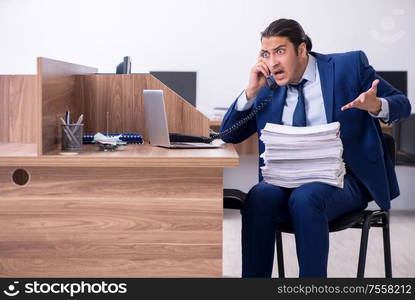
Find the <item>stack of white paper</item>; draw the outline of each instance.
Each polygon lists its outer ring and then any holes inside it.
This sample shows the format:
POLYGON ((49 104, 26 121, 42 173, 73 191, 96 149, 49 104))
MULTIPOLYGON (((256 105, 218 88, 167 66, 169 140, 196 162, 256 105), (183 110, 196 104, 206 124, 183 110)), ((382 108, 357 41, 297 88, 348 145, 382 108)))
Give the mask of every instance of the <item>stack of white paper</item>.
POLYGON ((279 186, 290 188, 294 188, 306 183, 313 182, 320 182, 343 188, 343 180, 345 172, 345 165, 342 159, 343 147, 339 134, 340 122, 335 122, 329 124, 305 127, 296 127, 267 123, 265 127, 262 131, 261 139, 265 145, 265 151, 261 156, 264 160, 265 166, 261 167, 264 180, 269 183, 279 186))

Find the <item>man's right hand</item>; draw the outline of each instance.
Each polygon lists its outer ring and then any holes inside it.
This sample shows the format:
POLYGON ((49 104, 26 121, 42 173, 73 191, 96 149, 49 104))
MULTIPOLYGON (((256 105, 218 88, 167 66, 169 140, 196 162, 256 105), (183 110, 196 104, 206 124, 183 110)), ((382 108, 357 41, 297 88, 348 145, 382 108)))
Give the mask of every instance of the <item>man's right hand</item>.
POLYGON ((257 93, 259 92, 261 88, 265 86, 266 82, 266 77, 267 77, 271 74, 269 69, 266 64, 262 61, 262 57, 260 56, 259 55, 257 64, 251 69, 248 87, 245 90, 247 100, 250 100, 256 97, 257 93))

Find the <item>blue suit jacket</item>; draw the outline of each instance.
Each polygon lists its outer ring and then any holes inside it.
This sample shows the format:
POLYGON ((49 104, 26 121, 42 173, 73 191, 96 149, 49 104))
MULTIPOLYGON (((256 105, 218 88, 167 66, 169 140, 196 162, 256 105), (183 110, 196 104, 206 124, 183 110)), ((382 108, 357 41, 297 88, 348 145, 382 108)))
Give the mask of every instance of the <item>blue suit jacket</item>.
MULTIPOLYGON (((376 78, 380 79, 376 96, 385 98, 389 105, 389 123, 395 122, 408 117, 411 111, 410 101, 402 93, 376 74, 374 69, 369 65, 366 55, 361 51, 354 51, 345 53, 325 55, 311 52, 316 58, 324 101, 324 106, 328 124, 336 121, 340 122, 340 136, 344 146, 343 158, 346 164, 354 174, 367 188, 373 198, 380 207, 386 210, 390 208, 390 200, 398 196, 400 192, 394 168, 386 148, 378 119, 370 116, 368 112, 354 108, 342 111, 341 107, 359 96, 359 94, 368 90, 376 78)), ((221 127, 221 131, 231 127, 234 123, 249 114, 253 108, 263 101, 267 96, 272 95, 273 99, 268 105, 246 124, 223 138, 224 142, 240 143, 256 132, 260 136, 262 130, 267 122, 281 124, 282 115, 286 94, 287 86, 282 86, 272 90, 268 87, 264 87, 258 94, 252 108, 245 111, 239 111, 235 110, 236 100, 231 106, 225 115, 221 127)), ((264 144, 259 139, 259 154, 263 153, 265 149, 264 144)), ((263 180, 260 168, 259 170, 259 181, 263 180)), ((260 158, 259 167, 264 165, 262 158, 260 158)))

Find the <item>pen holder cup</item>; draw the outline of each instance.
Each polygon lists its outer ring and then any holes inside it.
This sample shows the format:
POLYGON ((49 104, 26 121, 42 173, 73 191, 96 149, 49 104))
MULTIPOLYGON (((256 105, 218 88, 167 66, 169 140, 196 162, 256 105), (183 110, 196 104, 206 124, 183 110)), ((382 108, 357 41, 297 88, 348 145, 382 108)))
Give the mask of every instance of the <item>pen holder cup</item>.
POLYGON ((83 126, 85 124, 71 124, 65 125, 61 124, 62 132, 62 151, 70 151, 74 152, 81 151, 82 149, 83 126))

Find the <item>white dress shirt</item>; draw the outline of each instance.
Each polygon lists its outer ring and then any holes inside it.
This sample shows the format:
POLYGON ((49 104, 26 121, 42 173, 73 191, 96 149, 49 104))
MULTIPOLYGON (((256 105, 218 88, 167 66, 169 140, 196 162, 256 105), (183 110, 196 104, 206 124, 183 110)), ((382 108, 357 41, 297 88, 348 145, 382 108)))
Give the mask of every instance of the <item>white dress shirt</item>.
MULTIPOLYGON (((320 80, 320 76, 318 71, 316 58, 311 55, 309 55, 308 63, 300 82, 304 79, 308 80, 304 85, 303 91, 305 100, 306 122, 307 126, 311 126, 325 124, 327 123, 323 97, 320 80)), ((282 124, 291 126, 294 112, 298 100, 298 92, 296 88, 288 86, 286 100, 283 111, 282 118, 282 124)), ((235 107, 237 111, 243 111, 251 108, 256 98, 247 101, 246 93, 242 91, 242 94, 238 97, 237 102, 235 107)), ((377 116, 369 112, 372 117, 380 118, 385 122, 387 122, 389 117, 389 106, 387 100, 381 97, 381 110, 377 116)))

